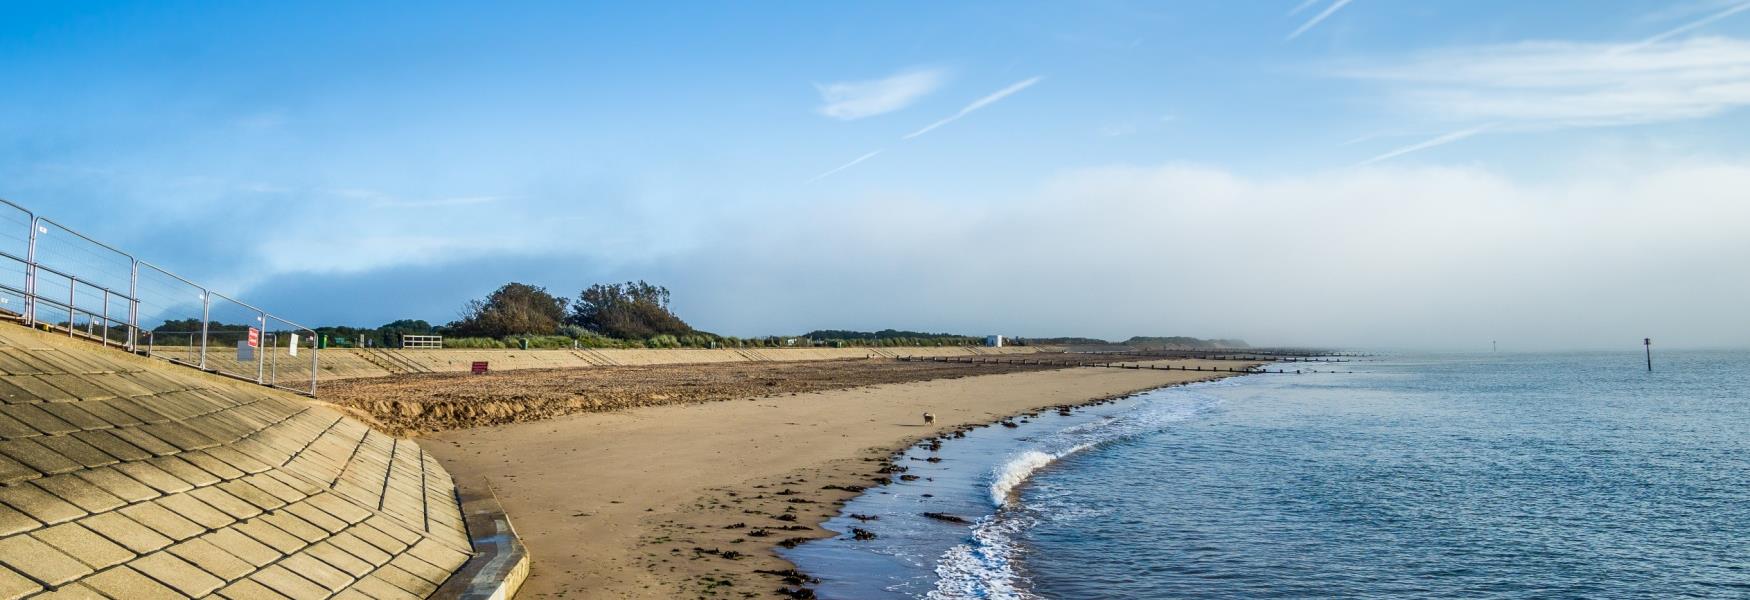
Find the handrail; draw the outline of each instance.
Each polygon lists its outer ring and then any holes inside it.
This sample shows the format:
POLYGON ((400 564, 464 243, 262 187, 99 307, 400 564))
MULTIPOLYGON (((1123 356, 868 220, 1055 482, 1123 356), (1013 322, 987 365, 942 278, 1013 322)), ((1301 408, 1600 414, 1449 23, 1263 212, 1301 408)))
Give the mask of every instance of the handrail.
POLYGON ((36 217, 38 222, 51 224, 63 231, 67 232, 88 242, 126 257, 132 260, 136 260, 132 255, 113 247, 84 235, 60 223, 46 217, 36 217))
MULTIPOLYGON (((22 320, 28 325, 67 329, 69 336, 79 334, 78 317, 85 317, 85 335, 92 336, 100 320, 104 346, 115 342, 130 351, 269 386, 287 389, 314 396, 319 376, 318 339, 314 329, 271 314, 258 307, 214 291, 82 233, 9 200, 0 197, 0 205, 18 210, 29 227, 24 258, 0 249, 0 259, 8 259, 24 265, 24 290, 0 282, 0 291, 23 297, 22 320), (187 354, 174 355, 158 349, 154 332, 140 327, 142 299, 140 274, 143 266, 151 271, 155 280, 158 274, 181 283, 200 294, 199 362, 187 362, 187 354), (117 267, 125 260, 128 267, 128 292, 121 292, 107 282, 101 285, 70 270, 43 265, 38 259, 38 246, 50 232, 49 226, 53 226, 52 241, 71 234, 72 251, 89 252, 97 248, 114 254, 117 267), (245 325, 257 334, 257 342, 246 354, 241 346, 236 360, 217 360, 219 366, 209 367, 208 350, 210 337, 219 332, 210 331, 214 296, 252 314, 255 325, 245 325), (309 380, 307 389, 289 388, 278 383, 280 333, 305 334, 309 342, 309 380), (42 274, 50 276, 57 288, 63 278, 67 293, 57 300, 41 293, 42 274), (68 317, 64 325, 38 319, 38 306, 64 311, 68 317), (95 309, 79 306, 81 296, 92 292, 102 297, 101 306, 95 309), (111 324, 126 328, 126 341, 111 341, 111 324), (223 366, 254 362, 253 376, 223 366), (110 314, 117 299, 126 304, 126 320, 110 314), (138 345, 141 330, 146 332, 146 347, 143 352, 138 345), (282 324, 287 327, 268 330, 269 323, 282 324), (270 345, 261 343, 270 334, 275 341, 270 345), (270 373, 266 367, 270 358, 274 368, 270 373)), ((168 311, 186 304, 173 302, 167 307, 153 307, 158 311, 168 311)), ((286 354, 294 354, 302 344, 285 346, 286 354)), ((176 316, 160 312, 153 317, 176 316)))
MULTIPOLYGON (((82 284, 94 289, 114 294, 120 294, 120 292, 110 288, 97 285, 91 281, 79 279, 76 275, 58 270, 54 268, 40 265, 33 265, 37 271, 42 271, 54 274, 82 284)), ((15 256, 0 250, 0 257, 8 258, 17 261, 24 262, 27 260, 15 256)))
POLYGON ((216 292, 206 292, 209 294, 229 301, 260 313, 265 316, 270 317, 303 330, 313 331, 313 329, 302 325, 267 313, 261 309, 249 304, 224 295, 216 292))

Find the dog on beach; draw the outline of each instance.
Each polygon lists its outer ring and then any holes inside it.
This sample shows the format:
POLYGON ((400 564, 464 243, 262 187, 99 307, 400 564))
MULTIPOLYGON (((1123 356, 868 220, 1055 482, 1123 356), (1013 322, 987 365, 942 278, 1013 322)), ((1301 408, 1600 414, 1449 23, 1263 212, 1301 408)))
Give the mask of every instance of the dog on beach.
POLYGON ((923 420, 926 425, 930 424, 934 424, 935 420, 935 416, 931 413, 925 412, 927 413, 923 413, 923 420))

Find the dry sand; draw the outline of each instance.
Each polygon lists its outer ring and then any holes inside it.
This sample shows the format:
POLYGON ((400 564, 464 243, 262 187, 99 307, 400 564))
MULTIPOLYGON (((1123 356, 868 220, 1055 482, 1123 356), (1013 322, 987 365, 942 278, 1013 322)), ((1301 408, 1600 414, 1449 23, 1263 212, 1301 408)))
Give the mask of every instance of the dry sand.
MULTIPOLYGON (((437 433, 421 444, 440 458, 464 488, 490 483, 532 555, 532 573, 519 598, 694 598, 780 597, 778 589, 797 587, 780 575, 757 573, 792 569, 772 551, 780 541, 830 536, 818 526, 860 487, 875 484, 892 453, 924 439, 1046 407, 1088 402, 1152 388, 1215 377, 1216 373, 1073 368, 900 383, 699 404, 643 407, 613 412, 576 414, 540 421, 437 433), (922 425, 920 415, 928 410, 938 417, 934 426, 922 425)), ((1171 361, 1229 368, 1244 363, 1171 361)))

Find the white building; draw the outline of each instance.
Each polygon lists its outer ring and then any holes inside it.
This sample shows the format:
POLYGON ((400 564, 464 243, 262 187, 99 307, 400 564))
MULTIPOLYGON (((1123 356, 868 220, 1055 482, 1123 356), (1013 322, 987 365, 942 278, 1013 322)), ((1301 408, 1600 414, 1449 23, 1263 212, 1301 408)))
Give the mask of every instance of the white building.
POLYGON ((985 338, 985 346, 992 347, 1002 347, 1004 344, 1004 336, 998 335, 990 335, 985 338))

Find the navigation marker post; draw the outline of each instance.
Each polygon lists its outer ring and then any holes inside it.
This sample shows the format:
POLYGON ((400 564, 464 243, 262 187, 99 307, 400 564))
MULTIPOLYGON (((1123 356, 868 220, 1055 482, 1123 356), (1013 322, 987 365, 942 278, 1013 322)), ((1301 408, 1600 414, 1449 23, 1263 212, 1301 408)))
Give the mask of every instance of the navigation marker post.
POLYGON ((1644 338, 1644 345, 1646 349, 1646 359, 1647 369, 1650 373, 1653 370, 1650 351, 1650 338, 1644 338))

